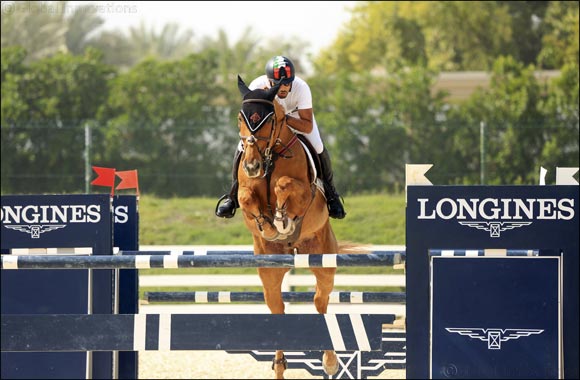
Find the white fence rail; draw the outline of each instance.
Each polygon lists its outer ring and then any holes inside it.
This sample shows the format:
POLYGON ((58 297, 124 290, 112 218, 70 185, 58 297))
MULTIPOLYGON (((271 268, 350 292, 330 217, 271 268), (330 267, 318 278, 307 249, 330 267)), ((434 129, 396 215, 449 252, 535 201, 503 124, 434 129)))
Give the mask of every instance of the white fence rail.
MULTIPOLYGON (((261 286, 260 278, 256 275, 233 275, 140 275, 139 280, 141 287, 192 287, 215 286, 261 286)), ((405 287, 405 275, 342 275, 340 274, 335 276, 335 286, 382 286, 405 287)), ((315 286, 315 280, 314 275, 306 275, 288 274, 285 278, 283 285, 284 291, 288 291, 289 287, 300 286, 315 286)))
MULTIPOLYGON (((177 275, 140 275, 139 279, 141 287, 193 287, 216 286, 262 286, 258 275, 190 275, 177 275)), ((335 278, 335 286, 382 286, 405 287, 405 275, 354 275, 338 274, 335 278)), ((183 251, 203 251, 215 250, 250 251, 254 248, 250 245, 227 246, 222 245, 210 246, 199 246, 195 245, 185 246, 147 245, 139 247, 143 251, 162 251, 166 250, 183 251)), ((300 275, 289 273, 285 278, 282 287, 283 291, 287 291, 296 286, 315 286, 315 278, 312 274, 300 275)), ((405 246, 394 246, 374 245, 369 247, 370 250, 404 250, 405 246)))
MULTIPOLYGON (((260 278, 256 275, 228 275, 217 274, 207 275, 203 274, 171 275, 139 275, 139 287, 146 287, 236 287, 261 286, 260 278)), ((335 279, 335 286, 348 287, 382 287, 386 286, 399 287, 405 287, 405 275, 384 275, 380 274, 364 275, 336 274, 335 279)), ((192 305, 179 305, 179 312, 188 313, 224 313, 228 312, 241 313, 255 313, 268 312, 266 305, 236 305, 194 304, 192 305)), ((391 305, 367 304, 363 305, 339 304, 329 306, 329 313, 349 313, 364 307, 367 312, 391 312, 397 315, 405 315, 405 305, 391 305)), ((223 246, 179 246, 157 245, 140 245, 140 251, 161 251, 170 250, 181 251, 226 250, 245 251, 254 249, 251 245, 223 246)), ((291 291, 293 287, 300 286, 315 287, 315 278, 313 274, 295 274, 289 273, 285 276, 282 286, 282 291, 291 291)), ((141 304, 142 312, 147 313, 155 313, 171 308, 175 309, 175 305, 141 304)), ((287 303, 285 312, 298 313, 305 313, 312 312, 312 305, 294 304, 287 303)), ((372 245, 369 250, 404 250, 405 246, 394 246, 372 245)))

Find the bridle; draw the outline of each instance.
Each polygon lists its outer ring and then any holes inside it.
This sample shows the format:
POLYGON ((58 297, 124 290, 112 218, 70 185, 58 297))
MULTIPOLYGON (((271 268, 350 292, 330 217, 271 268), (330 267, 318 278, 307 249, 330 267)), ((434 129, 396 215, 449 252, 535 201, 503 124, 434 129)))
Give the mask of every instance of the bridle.
MULTIPOLYGON (((256 148, 262 159, 264 170, 264 174, 261 178, 268 178, 268 182, 274 168, 274 164, 277 159, 280 158, 288 159, 294 157, 291 148, 298 140, 296 133, 285 145, 280 138, 281 133, 284 126, 288 127, 286 122, 282 128, 276 128, 275 121, 275 113, 271 112, 268 116, 264 124, 269 120, 271 125, 269 137, 263 137, 254 135, 261 127, 257 129, 248 136, 244 136, 240 132, 239 136, 248 146, 252 146, 258 141, 268 141, 266 148, 262 151, 259 146, 256 148), (281 151, 276 151, 277 146, 282 146, 281 151), (287 151, 289 154, 285 155, 287 151)), ((265 99, 247 99, 242 102, 242 104, 249 103, 262 103, 274 106, 273 102, 265 99)))

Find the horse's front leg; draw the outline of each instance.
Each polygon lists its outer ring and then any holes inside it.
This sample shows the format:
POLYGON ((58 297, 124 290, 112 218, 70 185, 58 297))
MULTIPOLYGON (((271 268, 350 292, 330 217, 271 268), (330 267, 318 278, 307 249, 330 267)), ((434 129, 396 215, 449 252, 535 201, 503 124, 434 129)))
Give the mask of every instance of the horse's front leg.
MULTIPOLYGON (((329 302, 329 296, 333 289, 336 270, 336 268, 311 268, 311 270, 314 274, 316 278, 316 290, 314 298, 314 303, 317 310, 320 314, 326 314, 329 302)), ((324 370, 328 375, 333 376, 338 372, 339 366, 336 354, 333 350, 325 350, 323 357, 323 366, 324 370)))
MULTIPOLYGON (((284 314, 285 307, 282 296, 282 291, 281 287, 284 276, 289 270, 288 268, 258 268, 258 273, 263 285, 264 299, 272 314, 284 314)), ((272 368, 275 372, 276 379, 284 379, 283 373, 288 366, 282 350, 277 350, 273 361, 272 368)))
MULTIPOLYGON (((273 240, 277 237, 279 233, 269 221, 265 219, 259 206, 261 204, 258 196, 250 187, 240 186, 238 193, 238 201, 241 209, 249 218, 253 218, 256 227, 263 238, 269 240, 273 240)), ((248 226, 251 230, 251 226, 248 226)))
POLYGON ((312 193, 310 187, 302 182, 287 176, 283 176, 276 181, 275 192, 277 198, 276 205, 276 212, 274 224, 277 229, 281 234, 288 235, 292 234, 296 226, 294 220, 295 216, 303 216, 312 200, 312 193))

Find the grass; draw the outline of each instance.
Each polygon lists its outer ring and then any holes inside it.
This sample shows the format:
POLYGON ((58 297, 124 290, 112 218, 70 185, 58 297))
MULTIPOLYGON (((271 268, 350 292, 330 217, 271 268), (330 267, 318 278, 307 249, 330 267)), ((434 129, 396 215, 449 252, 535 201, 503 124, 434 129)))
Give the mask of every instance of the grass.
MULTIPOLYGON (((139 203, 140 217, 140 244, 145 245, 241 245, 252 244, 252 238, 243 221, 240 210, 232 219, 224 219, 214 216, 214 210, 217 199, 201 198, 176 198, 164 199, 148 196, 141 196, 139 203)), ((341 220, 330 219, 332 227, 338 240, 364 244, 405 245, 405 207, 404 194, 398 195, 377 194, 371 195, 350 196, 345 198, 346 218, 341 220)))

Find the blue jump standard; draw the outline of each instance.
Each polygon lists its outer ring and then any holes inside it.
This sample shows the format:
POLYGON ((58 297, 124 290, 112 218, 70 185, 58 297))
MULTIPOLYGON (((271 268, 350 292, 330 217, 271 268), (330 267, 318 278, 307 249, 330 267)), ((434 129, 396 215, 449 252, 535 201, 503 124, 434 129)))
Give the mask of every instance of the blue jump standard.
POLYGON ((91 314, 39 314, 35 315, 1 315, 1 351, 42 351, 46 352, 69 351, 212 350, 300 350, 372 351, 381 349, 382 333, 382 324, 390 324, 395 320, 395 315, 367 314, 290 314, 282 315, 260 314, 225 314, 221 315, 201 314, 129 314, 121 315, 91 314))

